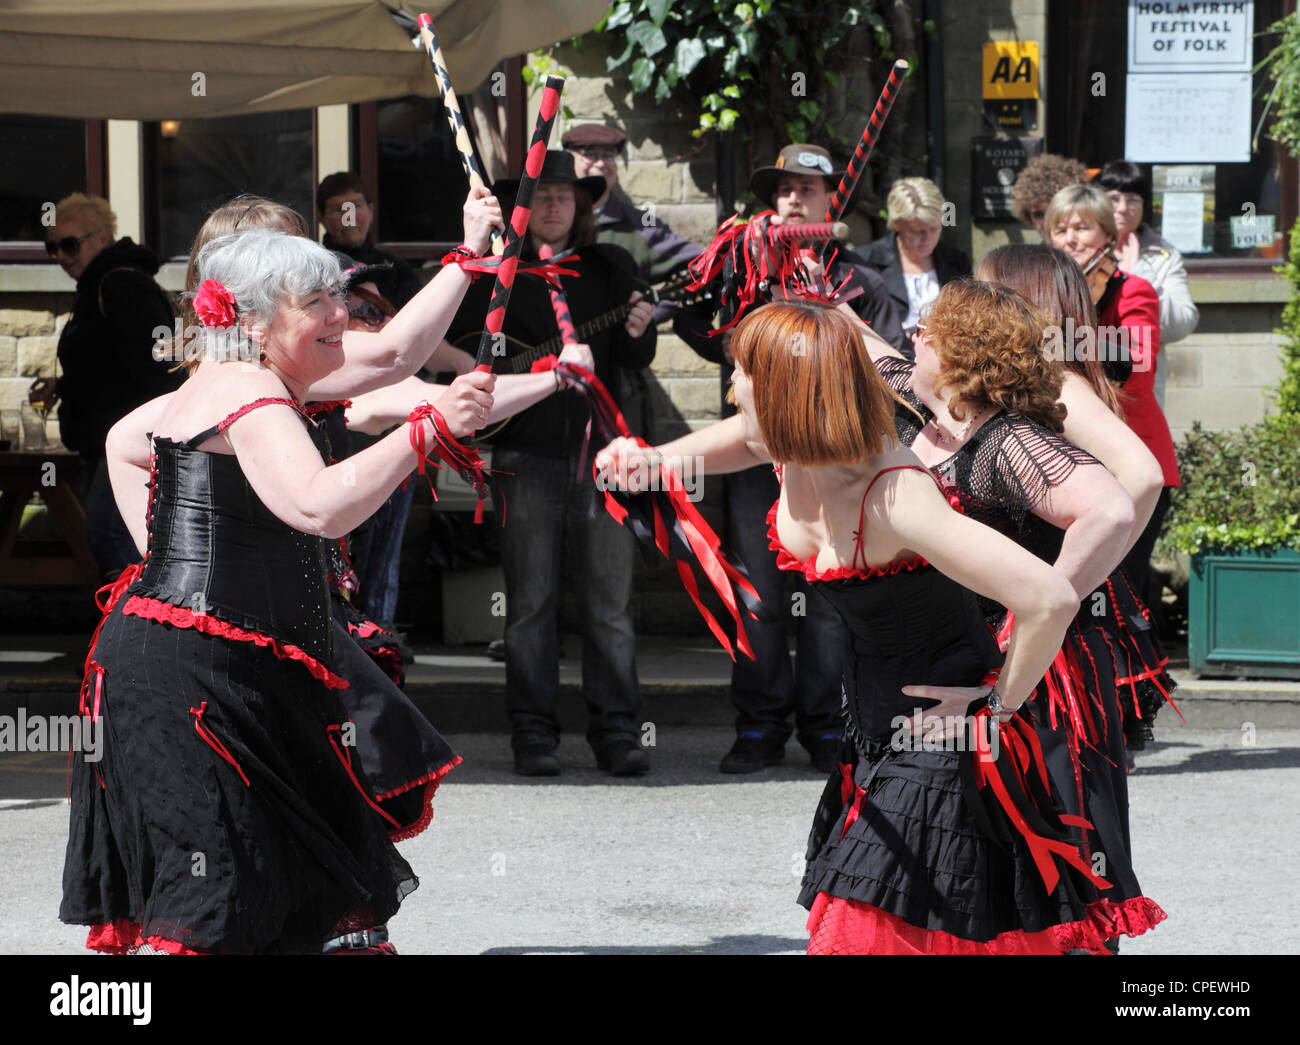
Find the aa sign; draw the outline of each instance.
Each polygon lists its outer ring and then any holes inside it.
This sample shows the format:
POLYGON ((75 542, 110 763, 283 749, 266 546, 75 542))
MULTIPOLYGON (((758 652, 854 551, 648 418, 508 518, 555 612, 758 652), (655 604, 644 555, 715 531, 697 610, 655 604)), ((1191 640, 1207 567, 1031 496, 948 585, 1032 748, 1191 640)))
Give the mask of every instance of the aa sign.
POLYGON ((1039 73, 1039 48, 1037 42, 1024 41, 989 42, 983 46, 983 77, 982 92, 985 123, 992 130, 1004 132, 1018 132, 1036 129, 1039 73))
POLYGON ((1035 41, 986 42, 983 46, 983 73, 982 96, 983 100, 1034 99, 1039 98, 1039 44, 1035 41))

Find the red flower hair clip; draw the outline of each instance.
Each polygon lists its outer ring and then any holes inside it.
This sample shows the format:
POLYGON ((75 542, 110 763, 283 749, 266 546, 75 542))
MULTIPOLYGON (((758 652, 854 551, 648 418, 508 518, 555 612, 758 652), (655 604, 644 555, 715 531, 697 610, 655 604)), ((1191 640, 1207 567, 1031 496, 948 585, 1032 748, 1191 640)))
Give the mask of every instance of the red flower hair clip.
POLYGON ((200 284, 193 298, 193 305, 196 316, 207 327, 225 328, 234 325, 237 313, 235 299, 223 284, 213 279, 207 279, 200 284))

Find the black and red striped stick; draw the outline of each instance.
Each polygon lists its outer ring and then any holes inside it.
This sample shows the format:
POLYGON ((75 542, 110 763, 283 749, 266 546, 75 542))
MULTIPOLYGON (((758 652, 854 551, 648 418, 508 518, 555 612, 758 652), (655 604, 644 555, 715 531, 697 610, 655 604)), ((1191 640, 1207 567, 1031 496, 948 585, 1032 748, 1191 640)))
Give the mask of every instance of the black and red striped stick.
POLYGON ((792 241, 813 242, 823 242, 847 237, 849 230, 848 225, 841 221, 827 221, 819 223, 802 223, 774 226, 770 225, 764 229, 764 234, 771 243, 784 243, 792 241))
MULTIPOLYGON (((486 185, 486 175, 469 134, 455 93, 441 48, 433 29, 431 17, 426 13, 418 16, 417 22, 422 43, 428 55, 443 98, 446 114, 471 188, 486 185)), ((493 227, 491 234, 493 254, 500 255, 504 248, 504 240, 500 231, 493 227)))
POLYGON ((564 79, 560 77, 548 77, 542 93, 539 111, 531 143, 526 157, 524 175, 520 182, 495 283, 490 300, 483 334, 476 358, 476 369, 491 371, 492 349, 503 327, 505 312, 510 296, 522 246, 531 215, 532 201, 544 162, 549 140, 559 108, 564 79))
POLYGON ((897 98, 910 67, 907 61, 900 59, 894 63, 886 83, 846 169, 828 205, 825 221, 832 222, 840 220, 861 177, 887 118, 897 98))

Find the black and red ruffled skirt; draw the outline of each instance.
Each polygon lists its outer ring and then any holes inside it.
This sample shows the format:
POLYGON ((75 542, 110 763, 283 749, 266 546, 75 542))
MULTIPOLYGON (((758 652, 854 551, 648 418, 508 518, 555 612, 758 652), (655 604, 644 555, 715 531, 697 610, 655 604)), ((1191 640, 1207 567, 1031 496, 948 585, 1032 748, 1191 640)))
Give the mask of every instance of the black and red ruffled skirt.
POLYGON ((1029 786, 1013 804, 1026 814, 1004 812, 990 782, 972 785, 971 753, 951 750, 896 750, 881 742, 869 744, 866 754, 847 738, 839 771, 830 777, 816 812, 799 902, 809 909, 809 954, 1061 954, 1063 936, 1078 935, 1089 920, 1088 897, 1079 891, 1078 878, 1097 884, 1081 867, 1075 874, 1064 857, 1080 862, 1046 796, 1042 765, 1030 744, 1008 737, 1022 763, 1016 772, 1029 786), (1026 834, 1012 822, 1020 818, 1026 834))
POLYGON ((70 828, 64 870, 61 921, 91 926, 87 946, 109 952, 129 951, 143 943, 170 953, 319 953, 326 938, 384 923, 419 882, 388 837, 352 742, 354 733, 338 690, 323 684, 282 647, 224 637, 211 617, 207 631, 152 619, 125 599, 105 617, 91 652, 82 708, 102 721, 102 757, 93 763, 75 756, 70 769, 70 828))
POLYGON ((357 756, 376 797, 377 812, 394 842, 419 835, 432 821, 434 795, 445 776, 462 760, 397 684, 390 673, 394 663, 400 679, 402 659, 396 637, 365 617, 336 595, 331 599, 334 616, 334 660, 336 669, 349 683, 339 694, 354 727, 357 756))

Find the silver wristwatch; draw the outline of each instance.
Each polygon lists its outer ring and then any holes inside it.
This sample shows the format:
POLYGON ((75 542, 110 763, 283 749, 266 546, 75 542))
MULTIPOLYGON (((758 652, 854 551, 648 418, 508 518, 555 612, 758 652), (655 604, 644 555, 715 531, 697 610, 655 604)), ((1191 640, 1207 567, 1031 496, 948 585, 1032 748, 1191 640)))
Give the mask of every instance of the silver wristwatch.
POLYGON ((1007 708, 1003 703, 1002 699, 995 686, 990 688, 987 703, 990 713, 995 716, 1005 713, 1012 713, 1014 709, 1007 708))

